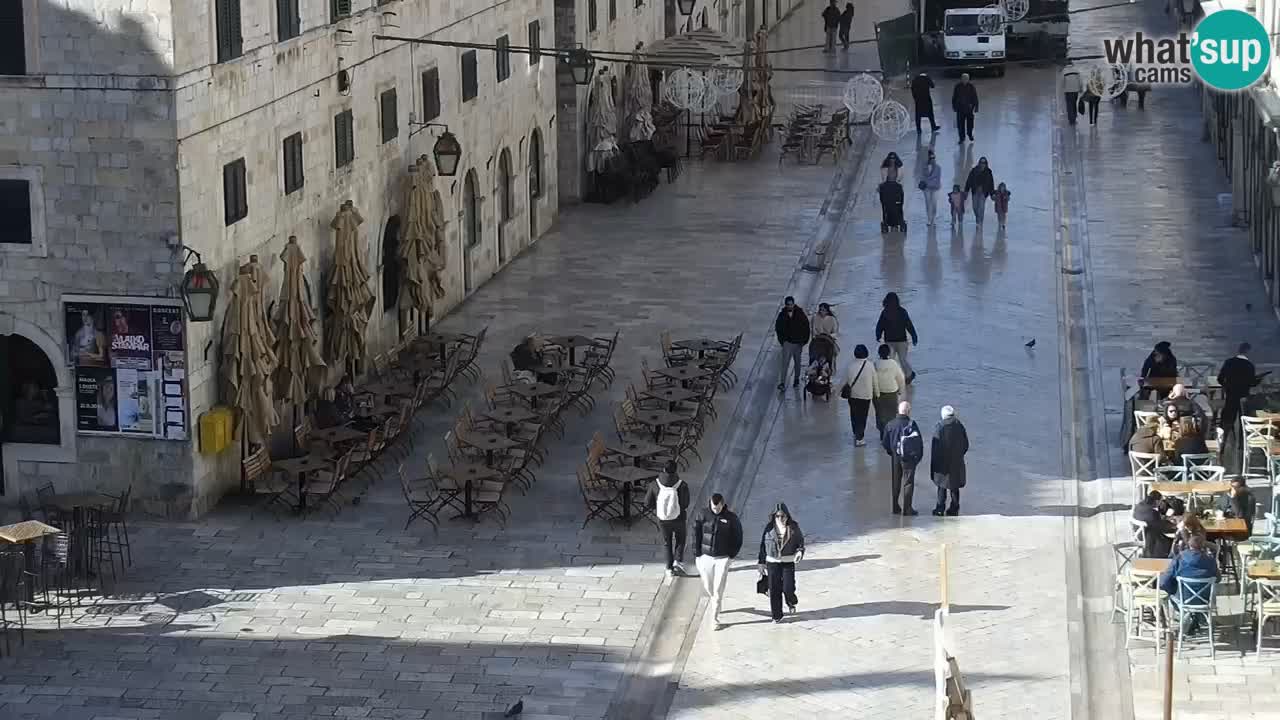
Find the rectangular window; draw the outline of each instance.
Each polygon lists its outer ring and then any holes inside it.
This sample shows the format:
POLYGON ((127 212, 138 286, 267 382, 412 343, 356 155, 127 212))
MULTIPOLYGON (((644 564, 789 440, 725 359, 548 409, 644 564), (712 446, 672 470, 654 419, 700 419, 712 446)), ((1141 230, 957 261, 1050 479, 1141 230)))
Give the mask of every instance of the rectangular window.
POLYGON ((330 0, 331 12, 331 22, 337 22, 338 20, 350 17, 352 13, 352 0, 330 0))
POLYGON ((540 20, 534 20, 529 23, 528 28, 529 62, 530 66, 539 65, 541 56, 540 43, 540 20))
POLYGON ((341 168, 351 164, 354 159, 354 143, 353 118, 351 110, 345 110, 334 117, 335 168, 341 168))
POLYGON ((440 83, 438 68, 432 68, 423 72, 421 78, 423 102, 422 107, 423 115, 422 122, 429 122, 439 117, 441 110, 440 83))
POLYGON ((215 0, 217 55, 217 62, 225 62, 240 56, 243 51, 243 44, 241 24, 240 0, 215 0))
POLYGON ((0 75, 22 75, 26 73, 25 58, 25 44, 23 10, 23 2, 8 0, 0 3, 0 75))
POLYGON ((617 19, 617 0, 609 0, 609 21, 612 22, 617 19))
POLYGON ((509 50, 510 44, 510 40, 508 35, 503 35, 496 40, 495 44, 497 48, 496 53, 496 72, 497 82, 502 82, 509 78, 511 73, 510 66, 511 51, 509 50))
POLYGON ((302 133, 298 132, 286 137, 283 142, 283 165, 284 191, 286 195, 290 194, 302 188, 304 184, 303 161, 303 146, 302 133))
POLYGON ((284 41, 296 37, 300 34, 300 21, 299 0, 276 0, 277 8, 277 36, 279 41, 284 41))
POLYGON ((245 160, 241 158, 223 166, 223 173, 224 195, 224 211, 225 225, 229 226, 246 217, 248 213, 247 202, 247 185, 245 160))
POLYGON ((0 244, 17 244, 30 245, 33 239, 30 194, 30 184, 27 180, 9 179, 0 179, 0 217, 5 218, 0 224, 0 244))
POLYGON ((381 125, 381 134, 383 143, 393 140, 398 136, 398 121, 397 94, 395 88, 383 92, 380 97, 381 125))
POLYGON ((588 28, 589 32, 595 32, 597 29, 597 0, 588 0, 588 28))
POLYGON ((461 60, 462 98, 464 102, 476 98, 478 94, 478 79, 477 54, 475 50, 470 50, 462 53, 461 60))

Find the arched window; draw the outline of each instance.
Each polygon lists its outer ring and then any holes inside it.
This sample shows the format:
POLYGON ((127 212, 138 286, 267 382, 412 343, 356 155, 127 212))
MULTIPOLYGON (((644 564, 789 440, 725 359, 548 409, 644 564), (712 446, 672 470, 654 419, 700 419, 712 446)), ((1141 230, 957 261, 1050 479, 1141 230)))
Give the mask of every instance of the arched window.
POLYGON ((474 247, 480 244, 482 237, 482 224, 480 201, 476 171, 473 169, 468 171, 464 183, 464 205, 466 240, 467 248, 474 247))
POLYGON ((511 155, 509 150, 504 148, 499 157, 498 186, 500 209, 500 220, 505 223, 512 219, 514 212, 514 175, 512 171, 511 155))
POLYGON ((400 241, 400 233, 401 221, 398 215, 393 215, 387 221, 382 240, 382 277, 381 282, 384 312, 388 312, 396 308, 398 303, 401 272, 400 241))
POLYGON ((53 366, 42 349, 26 337, 17 334, 0 336, 0 409, 3 413, 3 438, 4 442, 59 445, 61 441, 58 399, 54 393, 59 382, 53 366))
POLYGON ((540 130, 534 128, 530 140, 528 163, 529 179, 529 193, 531 198, 539 198, 542 194, 542 143, 540 130))

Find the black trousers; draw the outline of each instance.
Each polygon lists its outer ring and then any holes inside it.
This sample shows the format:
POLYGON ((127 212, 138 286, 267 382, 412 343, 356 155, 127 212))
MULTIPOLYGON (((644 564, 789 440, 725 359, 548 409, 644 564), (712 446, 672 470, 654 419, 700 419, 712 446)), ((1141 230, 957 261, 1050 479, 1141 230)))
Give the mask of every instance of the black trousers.
POLYGON ((907 510, 913 509, 913 497, 917 464, 904 462, 900 457, 893 457, 892 474, 893 508, 899 509, 899 498, 901 494, 901 510, 907 510))
POLYGON ((795 563, 779 563, 769 562, 766 566, 768 580, 771 616, 775 620, 781 619, 783 615, 783 600, 785 596, 787 605, 794 606, 798 604, 798 598, 795 591, 795 563))
POLYGON ((938 127, 932 107, 925 109, 917 108, 915 112, 915 122, 918 133, 922 132, 921 121, 927 118, 931 126, 931 130, 936 131, 938 127))
POLYGON ((1090 124, 1096 124, 1099 113, 1099 108, 1101 99, 1095 96, 1090 96, 1087 102, 1089 120, 1090 124))
POLYGON ((954 489, 948 490, 947 486, 937 486, 937 501, 934 509, 941 510, 946 509, 948 492, 950 495, 951 501, 950 508, 953 511, 958 512, 959 508, 959 501, 960 493, 959 489, 954 489))
POLYGON ((1067 116, 1069 124, 1076 125, 1078 110, 1079 92, 1064 92, 1065 98, 1067 116))
POLYGON ((865 435, 865 428, 871 405, 871 400, 865 399, 850 398, 848 401, 849 406, 852 431, 856 440, 863 440, 865 435))
POLYGON ((686 541, 686 524, 683 518, 674 520, 659 520, 660 531, 665 551, 667 569, 672 569, 674 561, 683 563, 684 549, 686 541))
POLYGON ((959 139, 962 143, 967 136, 969 140, 973 140, 974 114, 971 112, 957 112, 957 130, 959 135, 959 139))

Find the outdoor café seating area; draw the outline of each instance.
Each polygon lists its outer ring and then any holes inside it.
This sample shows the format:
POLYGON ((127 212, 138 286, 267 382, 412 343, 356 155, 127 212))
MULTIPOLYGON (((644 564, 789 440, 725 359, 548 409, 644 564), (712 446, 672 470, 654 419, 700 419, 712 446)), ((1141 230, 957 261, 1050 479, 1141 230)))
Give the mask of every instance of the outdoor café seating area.
POLYGON ((830 156, 835 165, 839 163, 850 141, 849 128, 850 114, 848 109, 843 108, 824 116, 825 107, 821 104, 811 105, 799 104, 794 107, 785 124, 777 124, 773 128, 782 135, 778 159, 780 166, 788 156, 794 156, 799 163, 820 164, 825 156, 830 156))
POLYGON ((692 458, 702 459, 698 449, 709 425, 717 419, 715 400, 718 391, 732 387, 738 380, 732 369, 741 347, 742 333, 730 341, 701 338, 673 341, 668 331, 660 335, 663 366, 651 368, 646 358, 641 360, 641 385, 627 384, 624 398, 613 410, 613 429, 595 432, 588 446, 586 460, 576 473, 586 510, 583 528, 593 520, 619 521, 629 525, 639 518, 656 523, 651 509, 642 502, 649 483, 672 461, 681 469, 688 468, 692 458))
POLYGON ((1180 376, 1129 387, 1126 397, 1130 434, 1154 430, 1152 452, 1128 450, 1132 502, 1135 508, 1144 503, 1143 520, 1130 513, 1126 523, 1132 537, 1111 547, 1116 566, 1112 618, 1125 623, 1127 647, 1148 642, 1159 653, 1168 641, 1175 642, 1178 656, 1195 647, 1213 658, 1226 649, 1250 650, 1260 656, 1280 651, 1280 515, 1280 412, 1271 411, 1271 394, 1264 388, 1245 407, 1233 430, 1224 436, 1215 431, 1224 400, 1211 371, 1180 368, 1180 376), (1176 443, 1179 431, 1161 416, 1169 404, 1165 396, 1177 386, 1185 389, 1183 401, 1193 402, 1195 424, 1205 424, 1204 452, 1182 452, 1183 446, 1176 443), (1219 577, 1182 575, 1174 559, 1191 544, 1191 535, 1201 535, 1204 554, 1212 558, 1219 577), (1154 516, 1148 512, 1154 492, 1160 495, 1154 516), (1157 552, 1151 549, 1173 546, 1167 557, 1157 552), (1160 518, 1160 531, 1150 526, 1160 518))

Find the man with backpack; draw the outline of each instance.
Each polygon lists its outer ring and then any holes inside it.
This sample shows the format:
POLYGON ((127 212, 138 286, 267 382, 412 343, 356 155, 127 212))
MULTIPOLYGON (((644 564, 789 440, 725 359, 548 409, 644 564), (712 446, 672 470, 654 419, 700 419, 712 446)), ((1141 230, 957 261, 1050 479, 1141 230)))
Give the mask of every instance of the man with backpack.
POLYGON ((892 459, 892 468, 893 514, 912 516, 918 515, 913 506, 913 497, 916 468, 923 458, 924 447, 922 435, 917 424, 910 416, 912 405, 905 401, 899 404, 897 416, 886 424, 882 432, 882 445, 892 459), (900 493, 902 504, 898 505, 900 493))
POLYGON ((667 575, 685 574, 683 563, 684 550, 686 539, 686 511, 690 502, 690 495, 688 487, 678 476, 676 461, 667 461, 663 474, 656 478, 647 490, 644 506, 653 508, 658 521, 666 556, 667 575))
POLYGON ((739 518, 728 507, 722 495, 717 493, 711 496, 708 509, 700 513, 694 525, 695 554, 697 567, 705 592, 711 600, 710 619, 717 631, 721 628, 719 616, 730 559, 737 558, 743 543, 743 532, 739 518))

